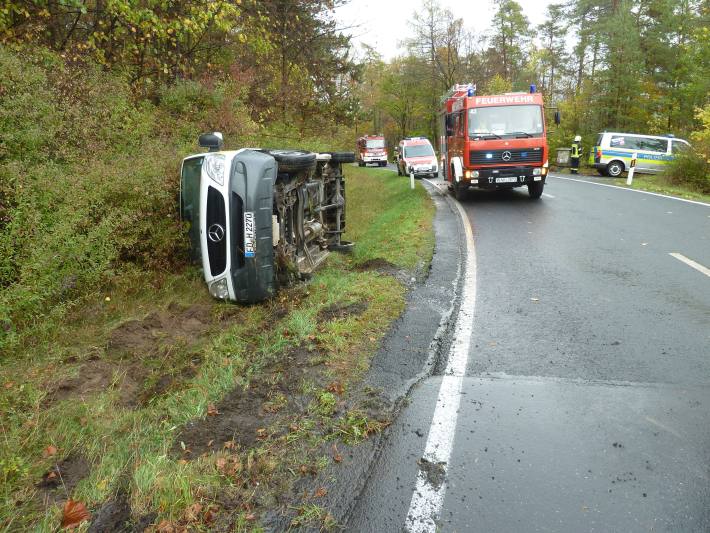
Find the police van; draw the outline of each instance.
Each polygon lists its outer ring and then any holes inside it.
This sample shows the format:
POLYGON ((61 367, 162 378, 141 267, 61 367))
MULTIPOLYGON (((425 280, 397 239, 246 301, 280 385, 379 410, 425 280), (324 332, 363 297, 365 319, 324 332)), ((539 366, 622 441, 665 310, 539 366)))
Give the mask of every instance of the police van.
POLYGON ((655 173, 662 172, 679 151, 690 148, 688 141, 670 136, 658 136, 612 132, 599 133, 596 145, 590 153, 590 164, 594 166, 601 175, 613 177, 617 177, 629 168, 633 154, 637 154, 636 172, 655 173))

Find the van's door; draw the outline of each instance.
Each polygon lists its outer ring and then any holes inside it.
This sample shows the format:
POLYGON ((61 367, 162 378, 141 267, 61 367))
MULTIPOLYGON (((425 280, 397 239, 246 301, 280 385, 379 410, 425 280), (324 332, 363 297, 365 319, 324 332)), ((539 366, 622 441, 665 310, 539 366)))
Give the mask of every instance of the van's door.
POLYGON ((637 170, 644 172, 655 173, 663 171, 669 148, 669 138, 634 137, 634 139, 639 156, 637 163, 637 170))

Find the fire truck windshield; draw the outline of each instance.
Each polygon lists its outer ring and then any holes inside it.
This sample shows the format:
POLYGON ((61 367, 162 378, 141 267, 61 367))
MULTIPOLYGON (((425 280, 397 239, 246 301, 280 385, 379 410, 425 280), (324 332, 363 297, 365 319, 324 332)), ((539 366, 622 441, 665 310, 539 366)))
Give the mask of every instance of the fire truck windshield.
POLYGON ((543 118, 541 106, 536 105, 512 105, 508 106, 501 106, 481 107, 470 109, 468 117, 469 138, 480 138, 490 136, 499 138, 503 136, 526 136, 541 135, 543 131, 543 118))
POLYGON ((433 156, 434 152, 432 146, 429 144, 420 144, 416 145, 404 146, 404 157, 418 157, 433 156))
POLYGON ((376 140, 370 140, 366 141, 366 147, 369 148, 383 148, 385 147, 385 143, 384 139, 378 139, 376 140))

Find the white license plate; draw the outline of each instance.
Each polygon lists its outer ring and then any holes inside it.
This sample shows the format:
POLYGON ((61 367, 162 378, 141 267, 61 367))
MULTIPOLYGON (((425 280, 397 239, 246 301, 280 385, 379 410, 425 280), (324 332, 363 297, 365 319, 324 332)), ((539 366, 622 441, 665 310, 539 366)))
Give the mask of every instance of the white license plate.
POLYGON ((517 183, 518 179, 515 177, 503 177, 499 178, 496 178, 496 183, 517 183))
POLYGON ((255 239, 254 216, 254 212, 244 212, 244 251, 245 257, 255 257, 255 239))

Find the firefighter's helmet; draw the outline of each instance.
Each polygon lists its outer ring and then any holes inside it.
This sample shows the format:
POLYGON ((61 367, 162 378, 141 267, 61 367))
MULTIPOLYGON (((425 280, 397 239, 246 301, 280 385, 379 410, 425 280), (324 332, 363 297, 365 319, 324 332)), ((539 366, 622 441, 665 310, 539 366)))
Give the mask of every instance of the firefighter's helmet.
POLYGON ((582 139, 580 135, 576 135, 574 138, 574 142, 581 142, 582 139))

